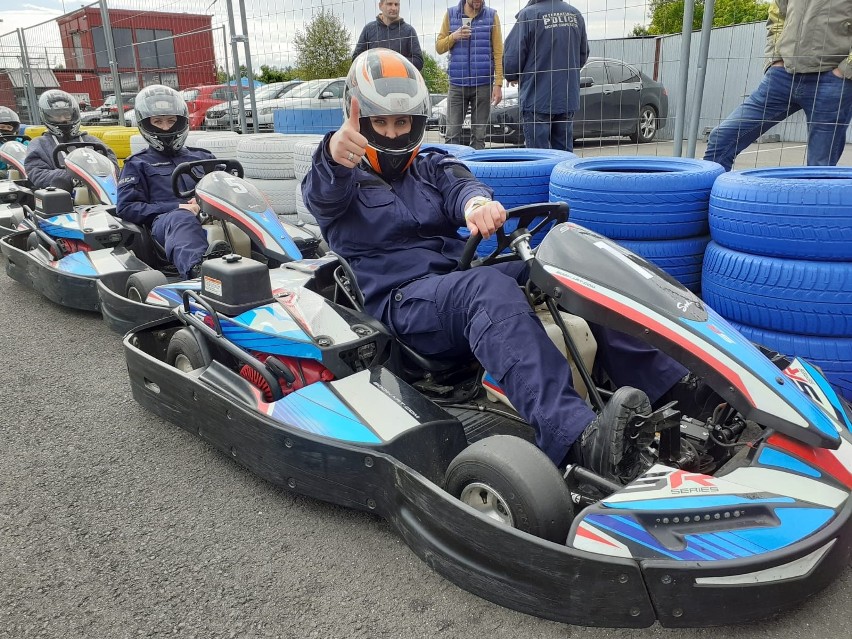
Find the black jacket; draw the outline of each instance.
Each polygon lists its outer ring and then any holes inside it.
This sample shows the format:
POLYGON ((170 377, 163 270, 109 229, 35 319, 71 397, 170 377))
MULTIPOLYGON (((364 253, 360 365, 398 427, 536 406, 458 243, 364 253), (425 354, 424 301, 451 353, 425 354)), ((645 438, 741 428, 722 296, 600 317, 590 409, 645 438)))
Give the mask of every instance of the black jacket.
POLYGON ((385 24, 379 16, 377 19, 364 27, 354 50, 353 59, 366 50, 373 48, 387 48, 399 53, 408 59, 420 71, 423 67, 423 59, 418 36, 414 28, 401 18, 389 25, 385 24))

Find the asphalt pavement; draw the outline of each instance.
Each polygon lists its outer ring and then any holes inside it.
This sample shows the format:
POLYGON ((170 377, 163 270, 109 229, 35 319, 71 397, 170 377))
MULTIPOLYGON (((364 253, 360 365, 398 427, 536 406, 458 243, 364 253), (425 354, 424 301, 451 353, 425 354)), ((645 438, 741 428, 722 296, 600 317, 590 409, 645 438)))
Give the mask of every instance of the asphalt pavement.
MULTIPOLYGON (((405 545, 388 524, 378 518, 289 493, 256 477, 188 432, 145 411, 131 398, 120 337, 110 332, 98 315, 61 309, 0 273, 0 398, 0 638, 50 637, 59 639, 163 637, 330 638, 411 638, 494 639, 583 637, 601 639, 681 637, 727 639, 852 637, 852 568, 848 567, 836 582, 804 604, 764 623, 684 631, 655 627, 645 630, 618 630, 574 627, 538 619, 497 606, 458 588, 429 569, 405 545)), ((749 606, 749 589, 743 588, 742 606, 749 606)))

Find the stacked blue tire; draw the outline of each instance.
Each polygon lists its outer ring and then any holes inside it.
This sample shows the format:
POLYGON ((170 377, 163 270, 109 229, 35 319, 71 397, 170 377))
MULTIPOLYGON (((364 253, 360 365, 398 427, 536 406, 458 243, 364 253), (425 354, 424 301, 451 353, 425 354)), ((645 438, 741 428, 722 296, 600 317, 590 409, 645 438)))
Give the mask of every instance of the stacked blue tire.
POLYGON ((713 240, 707 248, 704 265, 704 300, 739 329, 747 338, 788 356, 802 357, 819 366, 834 386, 848 399, 852 399, 852 169, 844 167, 781 167, 732 172, 719 178, 713 188, 710 203, 710 227, 713 240))
MULTIPOLYGON (((487 149, 474 151, 460 158, 477 178, 493 189, 494 199, 502 203, 507 210, 515 207, 549 201, 549 186, 552 172, 559 163, 576 157, 573 153, 558 150, 546 149, 507 148, 503 149, 487 149)), ((479 256, 489 255, 496 247, 496 238, 493 236, 487 240, 481 241, 477 251, 479 256)), ((546 229, 531 239, 531 246, 537 246, 546 234, 546 229)), ((517 222, 509 219, 503 227, 509 233, 516 228, 517 222)), ((469 236, 468 229, 462 228, 459 234, 465 237, 469 236)))
POLYGON ((609 238, 655 264, 695 293, 700 290, 703 255, 710 238, 708 234, 708 206, 711 187, 723 170, 717 163, 685 158, 667 158, 652 156, 619 156, 613 157, 578 158, 560 163, 552 173, 549 196, 552 201, 566 201, 570 207, 570 220, 609 238))

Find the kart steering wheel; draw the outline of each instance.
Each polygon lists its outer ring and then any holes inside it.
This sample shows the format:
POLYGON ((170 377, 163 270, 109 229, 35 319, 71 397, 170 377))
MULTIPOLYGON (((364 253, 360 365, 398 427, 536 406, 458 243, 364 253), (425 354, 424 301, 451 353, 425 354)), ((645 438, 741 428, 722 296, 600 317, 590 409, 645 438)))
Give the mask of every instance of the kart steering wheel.
POLYGON ((467 241, 456 270, 462 271, 467 270, 473 266, 483 266, 516 259, 515 254, 499 255, 505 250, 511 247, 514 240, 525 234, 532 236, 536 235, 550 223, 563 223, 567 221, 569 208, 565 202, 547 202, 520 206, 506 211, 506 219, 518 219, 517 229, 507 234, 502 226, 495 231, 497 243, 496 247, 489 255, 473 261, 476 251, 482 239, 482 234, 471 235, 467 241), (543 220, 530 229, 526 228, 539 216, 544 216, 543 220))
POLYGON ((103 155, 108 158, 109 156, 109 149, 103 143, 97 142, 71 142, 69 143, 60 143, 53 149, 52 156, 54 164, 57 168, 66 168, 64 157, 60 157, 60 153, 65 152, 69 149, 90 148, 103 155))
POLYGON ((172 190, 175 196, 182 199, 187 199, 195 196, 195 186, 186 191, 180 190, 180 178, 185 175, 189 177, 195 185, 209 172, 218 170, 222 170, 240 178, 244 176, 243 166, 237 160, 212 158, 192 161, 179 164, 174 170, 171 177, 172 190), (198 175, 192 170, 196 167, 202 167, 203 171, 202 175, 198 175))

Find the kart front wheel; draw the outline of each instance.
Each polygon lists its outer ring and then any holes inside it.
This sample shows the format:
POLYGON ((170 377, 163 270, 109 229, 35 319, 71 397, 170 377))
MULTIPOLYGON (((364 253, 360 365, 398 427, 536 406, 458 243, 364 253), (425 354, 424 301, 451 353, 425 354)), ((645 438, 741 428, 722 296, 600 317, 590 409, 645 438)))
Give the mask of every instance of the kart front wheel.
POLYGON ((170 365, 185 373, 208 366, 210 362, 210 356, 205 344, 200 340, 204 339, 190 328, 186 327, 175 332, 168 344, 166 361, 170 365))
POLYGON ((168 280, 163 273, 157 270, 146 270, 131 274, 127 280, 126 291, 126 297, 131 301, 141 303, 145 302, 149 293, 159 286, 167 284, 168 280))
POLYGON ((484 515, 501 523, 557 543, 565 543, 572 523, 574 512, 570 491, 557 468, 541 450, 523 439, 507 435, 498 435, 485 438, 470 445, 450 463, 446 474, 445 490, 484 515))

